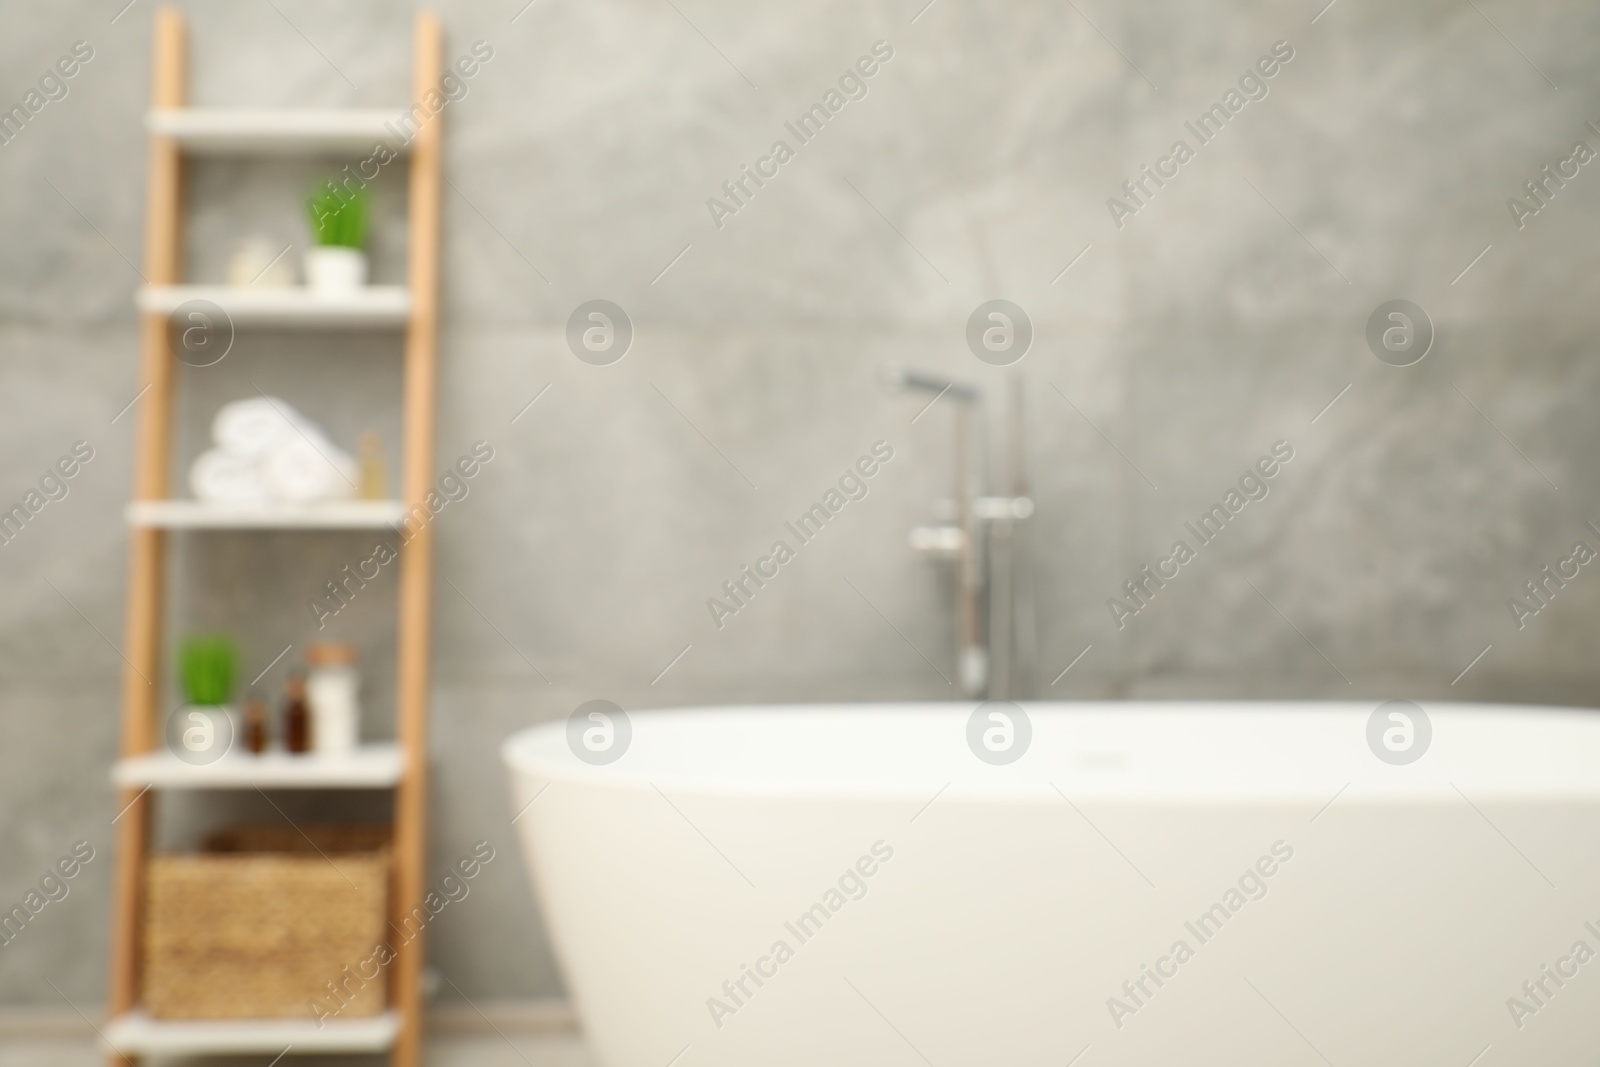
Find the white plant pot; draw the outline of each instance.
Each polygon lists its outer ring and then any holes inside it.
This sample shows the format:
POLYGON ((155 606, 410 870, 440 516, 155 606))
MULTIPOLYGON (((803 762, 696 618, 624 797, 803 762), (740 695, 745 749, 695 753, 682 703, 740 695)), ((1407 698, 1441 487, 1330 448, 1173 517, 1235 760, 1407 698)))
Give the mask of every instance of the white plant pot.
POLYGON ((314 246, 305 253, 305 273, 308 287, 315 295, 346 295, 366 285, 368 273, 368 261, 365 253, 361 249, 339 246, 314 246))
POLYGON ((178 723, 168 739, 174 753, 185 762, 197 765, 203 765, 240 753, 243 744, 237 712, 229 705, 202 705, 188 704, 180 708, 177 714, 178 723))

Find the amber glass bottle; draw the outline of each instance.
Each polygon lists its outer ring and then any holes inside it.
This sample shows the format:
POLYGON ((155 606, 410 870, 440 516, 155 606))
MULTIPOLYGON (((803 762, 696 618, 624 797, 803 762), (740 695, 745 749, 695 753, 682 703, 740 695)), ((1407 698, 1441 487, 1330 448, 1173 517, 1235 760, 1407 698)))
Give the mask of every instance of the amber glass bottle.
POLYGON ((244 704, 244 744, 247 750, 254 754, 261 754, 265 750, 267 743, 267 711, 265 703, 257 697, 252 697, 244 704))
POLYGON ((305 677, 299 673, 291 673, 286 682, 286 697, 283 716, 285 746, 290 753, 305 753, 310 751, 312 742, 311 731, 312 726, 305 693, 305 677))

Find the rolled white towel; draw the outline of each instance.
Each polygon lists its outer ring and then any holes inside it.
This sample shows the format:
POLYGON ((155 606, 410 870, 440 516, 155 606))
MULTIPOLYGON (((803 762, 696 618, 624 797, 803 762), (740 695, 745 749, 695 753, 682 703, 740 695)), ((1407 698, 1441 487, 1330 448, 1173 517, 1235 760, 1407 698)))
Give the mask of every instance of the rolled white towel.
POLYGON ((353 458, 329 442, 315 428, 301 427, 300 431, 276 444, 261 461, 261 471, 266 490, 271 497, 285 503, 303 504, 354 497, 357 490, 358 466, 353 458))
POLYGON ((231 402, 222 406, 215 416, 212 429, 213 441, 218 447, 247 458, 262 458, 281 442, 299 436, 297 428, 308 424, 292 407, 280 399, 260 396, 231 402))
POLYGON ((222 449, 212 449, 200 454, 192 463, 189 473, 190 489, 196 499, 210 503, 236 506, 263 505, 269 502, 269 495, 258 463, 250 458, 222 449))

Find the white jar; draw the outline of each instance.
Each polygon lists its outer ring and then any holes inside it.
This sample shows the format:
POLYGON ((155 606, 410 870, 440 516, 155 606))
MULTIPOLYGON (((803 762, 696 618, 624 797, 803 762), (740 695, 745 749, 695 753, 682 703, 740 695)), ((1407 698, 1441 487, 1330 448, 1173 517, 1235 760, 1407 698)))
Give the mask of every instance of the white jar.
POLYGON ((306 690, 311 718, 312 752, 319 755, 333 755, 351 752, 359 745, 359 674, 356 668, 356 651, 354 645, 332 642, 311 644, 307 650, 308 673, 306 679, 306 690))

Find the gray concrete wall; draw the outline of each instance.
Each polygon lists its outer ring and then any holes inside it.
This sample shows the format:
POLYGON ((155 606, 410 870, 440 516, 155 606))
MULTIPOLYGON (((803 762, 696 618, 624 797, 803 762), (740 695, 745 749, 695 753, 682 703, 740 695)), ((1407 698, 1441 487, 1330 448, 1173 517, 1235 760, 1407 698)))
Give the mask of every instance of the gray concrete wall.
MULTIPOLYGON (((949 411, 879 389, 879 371, 895 360, 978 381, 993 394, 1020 375, 1027 403, 1041 691, 1058 696, 1464 699, 1593 703, 1600 683, 1592 636, 1600 585, 1588 567, 1520 631, 1506 601, 1600 520, 1594 331, 1600 176, 1588 165, 1519 231, 1505 201, 1580 138, 1600 149, 1594 56, 1600 13, 1581 3, 1338 2, 1318 17, 1319 3, 969 3, 679 4, 442 3, 451 58, 484 39, 496 54, 447 111, 439 470, 481 438, 496 458, 439 519, 432 859, 441 867, 482 837, 504 847, 468 901, 439 920, 432 959, 467 995, 558 995, 561 984, 516 854, 497 744, 511 732, 602 696, 625 705, 948 698, 954 692, 873 608, 951 675, 953 629, 945 578, 906 552, 905 533, 949 487, 949 411), (704 602, 879 437, 897 450, 871 491, 719 633, 704 602), (1121 630, 1105 603, 1279 439, 1296 450, 1264 501, 1253 504, 1121 630), (880 39, 895 55, 829 126, 719 230, 705 202, 880 39), (1105 202, 1176 139, 1279 39, 1295 58, 1120 229, 1105 202), (1010 371, 980 364, 962 338, 972 308, 996 296, 1022 304, 1038 331, 1032 351, 1010 371), (562 327, 576 304, 599 296, 626 307, 638 334, 622 363, 593 368, 567 352, 562 327), (1421 303, 1438 329, 1428 358, 1407 369, 1380 364, 1363 339, 1368 315, 1396 296, 1421 303)), ((0 3, 0 100, 10 105, 78 39, 96 56, 0 155, 0 504, 11 505, 80 438, 96 458, 0 555, 0 856, 0 901, 10 904, 80 837, 100 850, 72 891, 0 953, 0 999, 21 1003, 102 998, 126 543, 123 521, 139 389, 133 292, 139 281, 151 3, 0 3)), ((194 100, 209 104, 389 105, 409 95, 409 13, 396 3, 191 4, 194 100)), ((370 536, 192 535, 174 540, 173 625, 234 629, 254 670, 314 634, 306 601, 370 536)), ((375 427, 396 453, 397 338, 246 333, 216 368, 184 372, 180 455, 192 455, 217 404, 261 388, 300 404, 345 445, 375 427)), ((189 263, 196 278, 220 279, 231 243, 254 231, 303 247, 299 203, 318 167, 216 163, 195 169, 189 263)), ((387 730, 393 693, 392 573, 329 627, 364 650, 371 734, 387 730)), ((401 276, 403 187, 388 174, 378 188, 377 276, 401 276)), ((173 841, 238 809, 165 804, 161 830, 173 841)), ((262 680, 274 693, 294 652, 262 680)))

